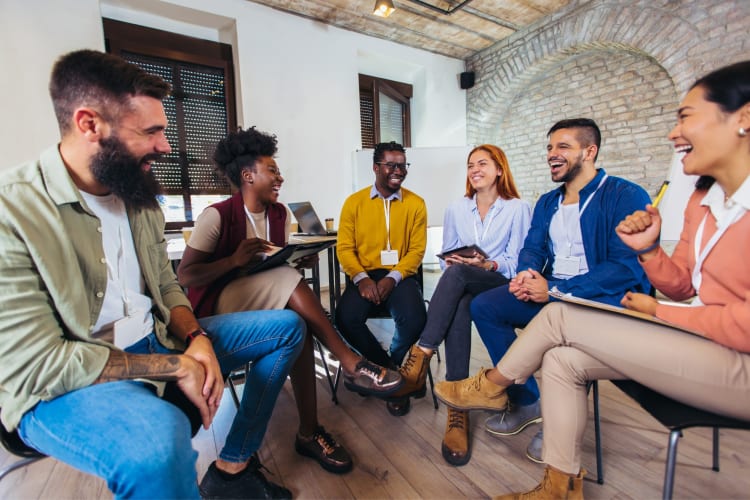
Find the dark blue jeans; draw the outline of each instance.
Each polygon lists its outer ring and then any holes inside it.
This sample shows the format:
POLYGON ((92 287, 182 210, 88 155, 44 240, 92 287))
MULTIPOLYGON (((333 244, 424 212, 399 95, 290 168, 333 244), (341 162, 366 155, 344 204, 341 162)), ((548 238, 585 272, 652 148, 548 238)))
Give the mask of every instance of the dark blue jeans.
POLYGON ((491 272, 471 265, 456 264, 447 267, 437 284, 430 301, 426 324, 418 343, 421 346, 435 350, 445 340, 446 380, 453 381, 468 378, 471 349, 471 327, 470 304, 474 297, 482 292, 507 284, 509 279, 496 272, 491 272))
MULTIPOLYGON (((509 292, 508 284, 480 294, 474 298, 470 305, 471 316, 495 366, 516 339, 515 328, 524 328, 542 308, 545 304, 519 301, 509 292)), ((533 375, 522 385, 514 385, 507 389, 510 401, 518 405, 529 405, 539 400, 539 389, 533 375)))
MULTIPOLYGON (((393 290, 385 303, 378 306, 360 296, 358 288, 349 282, 336 308, 336 324, 341 334, 351 346, 367 359, 382 366, 388 367, 400 365, 406 353, 422 332, 426 319, 426 313, 422 291, 414 276, 402 280, 393 290), (366 321, 370 315, 379 311, 388 312, 393 319, 396 327, 390 346, 390 354, 383 349, 377 339, 366 325, 366 321)), ((368 273, 371 278, 377 282, 388 274, 389 270, 379 269, 368 273)))

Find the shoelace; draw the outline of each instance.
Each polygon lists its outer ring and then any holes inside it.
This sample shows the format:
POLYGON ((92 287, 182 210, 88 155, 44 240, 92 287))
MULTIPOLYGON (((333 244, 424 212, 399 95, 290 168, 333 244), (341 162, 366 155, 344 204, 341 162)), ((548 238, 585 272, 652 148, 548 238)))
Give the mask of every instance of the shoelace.
POLYGON ((334 453, 337 443, 330 434, 325 431, 321 428, 316 431, 313 435, 312 439, 316 441, 323 449, 325 454, 328 455, 334 453))
POLYGON ((417 359, 417 355, 413 354, 410 351, 409 355, 404 363, 404 365, 400 368, 399 372, 400 371, 402 375, 408 373, 413 366, 416 365, 417 359))
POLYGON ((464 413, 460 411, 451 411, 449 417, 449 421, 448 426, 450 430, 454 428, 462 430, 465 428, 464 422, 465 418, 464 417, 464 413))
POLYGON ((367 361, 363 360, 358 364, 357 371, 364 371, 365 375, 369 376, 375 380, 379 382, 382 380, 381 370, 379 366, 373 364, 367 361))

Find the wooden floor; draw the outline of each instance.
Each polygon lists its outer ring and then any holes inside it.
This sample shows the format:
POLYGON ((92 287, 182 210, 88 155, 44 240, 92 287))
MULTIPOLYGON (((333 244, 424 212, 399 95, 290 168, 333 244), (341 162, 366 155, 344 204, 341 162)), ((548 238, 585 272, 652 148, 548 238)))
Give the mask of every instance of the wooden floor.
MULTIPOLYGON (((525 448, 538 427, 533 425, 518 436, 498 439, 483 430, 484 412, 473 412, 471 418, 473 453, 471 461, 463 467, 451 467, 441 458, 440 447, 446 416, 444 404, 435 410, 429 397, 414 401, 409 415, 398 418, 388 414, 384 403, 374 398, 363 398, 342 388, 338 392, 340 404, 334 405, 320 364, 318 379, 319 420, 349 450, 355 461, 354 471, 341 476, 326 473, 312 460, 296 455, 293 444, 298 422, 291 389, 288 381, 279 397, 260 455, 265 466, 272 472, 271 479, 290 488, 296 498, 427 498, 431 499, 484 498, 513 490, 533 488, 541 478, 543 467, 525 459, 525 448)), ((586 497, 594 499, 625 498, 643 499, 660 498, 668 433, 659 424, 608 382, 601 382, 600 389, 605 475, 605 485, 596 484, 592 424, 587 431, 583 449, 584 467, 590 471, 584 490, 586 497)), ((674 498, 750 498, 750 432, 726 430, 721 433, 721 472, 711 472, 711 433, 708 429, 687 430, 680 441, 674 498)), ((45 459, 10 475, 0 482, 0 499, 91 499, 112 497, 103 481, 79 472, 53 459, 45 459)), ((201 477, 220 449, 234 413, 231 397, 227 394, 210 431, 201 430, 194 440, 194 446, 199 452, 198 473, 201 477)), ((474 337, 472 372, 491 363, 479 339, 474 337)), ((433 358, 432 369, 437 381, 443 379, 444 365, 433 358)), ((438 276, 425 272, 427 297, 438 276)), ((373 330, 384 331, 390 327, 388 320, 376 320, 373 330)), ((16 460, 0 449, 0 467, 16 460)))

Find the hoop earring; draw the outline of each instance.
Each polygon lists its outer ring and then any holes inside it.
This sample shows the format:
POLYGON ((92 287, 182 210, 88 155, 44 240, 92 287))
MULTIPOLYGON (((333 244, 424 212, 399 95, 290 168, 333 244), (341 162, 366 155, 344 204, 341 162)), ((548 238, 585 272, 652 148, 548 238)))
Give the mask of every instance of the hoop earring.
POLYGON ((745 128, 741 127, 740 127, 738 131, 738 135, 741 137, 743 137, 747 136, 747 131, 745 128))

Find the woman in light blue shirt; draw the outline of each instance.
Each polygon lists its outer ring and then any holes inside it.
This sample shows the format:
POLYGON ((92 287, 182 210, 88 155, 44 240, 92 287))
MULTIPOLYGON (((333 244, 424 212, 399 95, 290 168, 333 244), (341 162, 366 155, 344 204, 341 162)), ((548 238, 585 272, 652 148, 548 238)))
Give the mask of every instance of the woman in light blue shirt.
MULTIPOLYGON (((504 152, 497 146, 485 144, 475 147, 468 156, 466 190, 465 196, 451 205, 445 213, 443 232, 443 254, 450 254, 451 250, 471 245, 479 247, 487 256, 475 252, 462 256, 457 254, 447 255, 440 266, 445 270, 431 298, 426 326, 401 369, 405 384, 393 397, 388 410, 395 415, 402 415, 409 411, 409 397, 424 397, 426 370, 432 353, 445 340, 446 364, 446 379, 452 381, 468 377, 471 342, 471 320, 469 306, 473 297, 481 292, 506 284, 515 274, 518 255, 530 224, 531 209, 528 203, 520 199, 504 152)), ((442 449, 444 458, 453 465, 462 465, 469 461, 468 438, 468 413, 449 408, 447 429, 442 449)))

